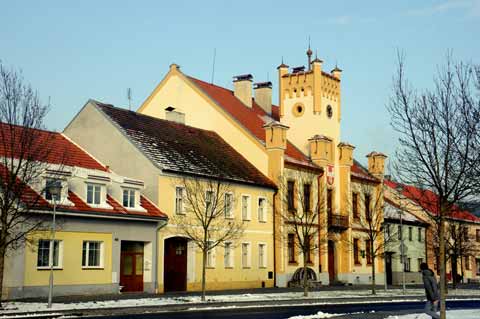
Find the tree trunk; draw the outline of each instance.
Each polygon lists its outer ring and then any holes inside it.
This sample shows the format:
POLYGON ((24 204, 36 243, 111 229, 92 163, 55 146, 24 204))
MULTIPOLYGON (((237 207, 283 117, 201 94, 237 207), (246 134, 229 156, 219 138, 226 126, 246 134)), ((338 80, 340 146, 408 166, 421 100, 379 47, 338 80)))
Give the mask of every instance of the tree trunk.
POLYGON ((440 221, 439 242, 440 256, 439 260, 440 274, 440 317, 442 319, 446 319, 446 273, 445 247, 445 225, 444 218, 443 213, 444 215, 444 211, 442 208, 441 212, 440 221))
POLYGON ((3 291, 3 287, 4 271, 4 267, 5 255, 6 251, 4 247, 0 247, 0 309, 3 309, 2 303, 3 291))
POLYGON ((309 292, 308 289, 308 284, 307 267, 307 254, 305 251, 303 254, 303 272, 304 276, 303 279, 304 297, 308 297, 309 292))
POLYGON ((458 279, 457 268, 457 255, 455 254, 453 254, 451 260, 451 265, 452 283, 452 288, 455 289, 456 289, 458 283, 458 279))
POLYGON ((206 296, 206 264, 207 250, 208 249, 204 248, 202 250, 202 290, 201 301, 205 301, 206 299, 205 294, 206 296))
POLYGON ((372 295, 375 295, 376 293, 376 287, 375 270, 375 257, 371 251, 372 270, 372 295))

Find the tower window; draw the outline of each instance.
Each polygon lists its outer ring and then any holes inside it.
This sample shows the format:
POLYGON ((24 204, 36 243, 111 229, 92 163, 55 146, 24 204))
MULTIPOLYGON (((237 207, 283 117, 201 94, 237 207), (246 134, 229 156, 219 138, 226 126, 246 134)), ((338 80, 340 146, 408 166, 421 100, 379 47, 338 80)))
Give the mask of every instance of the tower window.
POLYGON ((331 105, 328 105, 327 108, 327 114, 328 118, 331 118, 333 115, 333 110, 331 105))
POLYGON ((296 104, 295 104, 292 111, 294 115, 298 117, 302 115, 303 115, 303 114, 305 110, 304 105, 300 103, 296 104))

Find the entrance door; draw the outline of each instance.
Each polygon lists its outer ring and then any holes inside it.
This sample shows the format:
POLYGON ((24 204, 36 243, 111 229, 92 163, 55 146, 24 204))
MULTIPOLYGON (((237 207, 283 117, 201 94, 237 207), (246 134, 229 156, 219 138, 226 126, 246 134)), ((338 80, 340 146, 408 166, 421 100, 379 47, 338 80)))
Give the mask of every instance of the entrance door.
POLYGON ((176 237, 165 239, 164 266, 164 288, 165 292, 174 291, 186 291, 187 263, 187 242, 186 238, 176 237))
POLYGON ((121 247, 120 277, 120 286, 123 286, 122 292, 134 292, 143 291, 143 266, 144 264, 143 243, 133 242, 122 242, 121 247))
POLYGON ((334 245, 333 241, 328 241, 328 265, 329 279, 330 285, 334 283, 336 279, 335 266, 335 258, 334 245))
POLYGON ((387 283, 388 285, 392 285, 392 253, 386 253, 385 255, 386 271, 387 283))

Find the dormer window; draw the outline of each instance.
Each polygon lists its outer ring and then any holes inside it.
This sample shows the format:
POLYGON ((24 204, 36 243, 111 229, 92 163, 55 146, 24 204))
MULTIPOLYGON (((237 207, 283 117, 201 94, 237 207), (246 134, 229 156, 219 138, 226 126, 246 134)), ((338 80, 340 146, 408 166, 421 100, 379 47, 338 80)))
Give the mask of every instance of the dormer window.
POLYGON ((101 201, 101 185, 97 184, 87 184, 87 204, 100 205, 101 201))
POLYGON ((124 189, 123 192, 123 206, 126 207, 134 208, 135 206, 135 190, 133 189, 124 189))

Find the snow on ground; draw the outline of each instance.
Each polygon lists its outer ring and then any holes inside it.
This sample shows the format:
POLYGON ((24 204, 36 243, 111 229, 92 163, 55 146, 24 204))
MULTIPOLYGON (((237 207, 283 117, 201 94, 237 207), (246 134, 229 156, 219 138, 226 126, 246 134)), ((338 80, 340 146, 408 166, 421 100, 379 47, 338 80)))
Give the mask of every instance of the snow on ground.
POLYGON ((324 313, 320 311, 316 314, 310 315, 302 315, 294 316, 287 319, 316 319, 329 318, 337 316, 341 316, 345 314, 334 314, 324 313))
MULTIPOLYGON (((140 307, 147 306, 179 305, 180 304, 184 305, 201 303, 200 296, 190 296, 172 297, 160 295, 156 298, 125 299, 119 300, 97 301, 70 303, 54 303, 51 309, 46 308, 46 303, 13 301, 4 303, 4 309, 1 313, 5 314, 9 313, 70 310, 109 308, 140 307)), ((308 298, 303 297, 303 292, 298 292, 251 294, 213 295, 207 295, 207 303, 238 302, 269 301, 275 300, 284 301, 303 299, 317 299, 319 304, 331 303, 333 299, 336 303, 349 303, 359 298, 372 297, 370 290, 356 290, 344 291, 321 291, 311 292, 308 298), (346 298, 349 302, 341 302, 334 300, 340 298, 346 298)), ((471 295, 480 296, 480 290, 472 290, 462 289, 455 291, 449 291, 449 297, 471 295)), ((377 291, 377 297, 396 297, 403 296, 401 289, 392 289, 387 291, 381 290, 377 291)), ((407 296, 422 297, 425 293, 423 289, 409 289, 406 293, 407 296)), ((399 299, 398 302, 406 300, 399 299)), ((373 301, 365 301, 370 303, 373 301)))
MULTIPOLYGON (((480 309, 471 309, 467 310, 448 310, 447 313, 447 318, 462 319, 476 319, 480 318, 480 309)), ((417 313, 418 314, 413 314, 397 316, 390 316, 384 319, 430 319, 431 317, 425 314, 421 314, 417 313)))

